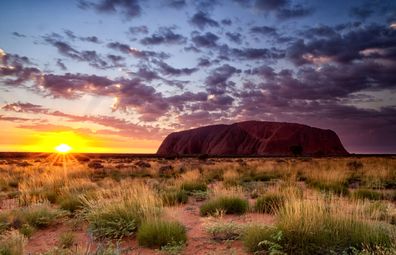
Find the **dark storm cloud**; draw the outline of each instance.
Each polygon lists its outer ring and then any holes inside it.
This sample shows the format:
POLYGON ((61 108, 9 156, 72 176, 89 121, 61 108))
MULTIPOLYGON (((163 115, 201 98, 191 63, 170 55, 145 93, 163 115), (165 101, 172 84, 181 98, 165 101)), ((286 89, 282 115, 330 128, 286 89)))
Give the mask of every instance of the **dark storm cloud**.
POLYGON ((177 34, 173 32, 174 28, 168 27, 160 27, 158 31, 158 32, 155 33, 148 37, 143 38, 143 39, 139 41, 144 45, 149 45, 168 44, 183 44, 186 42, 187 38, 180 34, 177 34))
POLYGON ((353 15, 353 16, 363 20, 371 16, 374 12, 372 6, 368 5, 361 5, 363 6, 353 7, 350 10, 350 14, 353 15))
POLYGON ((254 5, 256 9, 268 11, 269 10, 277 10, 284 7, 288 5, 288 0, 256 0, 254 5))
POLYGON ((306 7, 300 4, 298 4, 290 7, 286 8, 279 9, 276 13, 276 17, 279 19, 284 20, 288 19, 305 17, 311 15, 314 11, 314 9, 310 7, 306 7))
POLYGON ((196 68, 175 68, 162 61, 156 61, 155 63, 158 65, 159 69, 160 72, 165 75, 172 75, 176 76, 185 75, 190 75, 199 70, 196 68))
POLYGON ((63 41, 57 39, 52 36, 47 36, 43 38, 45 39, 45 41, 55 47, 61 55, 65 56, 78 61, 85 62, 94 67, 101 69, 109 68, 111 67, 97 52, 93 50, 89 50, 79 51, 71 46, 71 45, 63 41))
POLYGON ((61 59, 57 59, 57 62, 56 63, 59 68, 64 71, 68 70, 67 69, 66 65, 65 65, 61 59))
POLYGON ((226 35, 229 40, 235 43, 240 44, 242 41, 242 35, 240 33, 234 32, 236 33, 227 32, 226 35))
POLYGON ((32 121, 32 119, 18 117, 8 116, 0 115, 0 121, 6 121, 15 122, 19 122, 32 121))
POLYGON ((164 0, 164 4, 167 6, 172 7, 170 8, 180 9, 184 8, 187 4, 185 0, 164 0))
POLYGON ((356 29, 342 33, 338 33, 320 38, 314 38, 308 41, 300 40, 295 41, 287 51, 288 56, 294 64, 301 65, 307 63, 312 63, 324 58, 341 63, 349 63, 354 60, 360 60, 368 57, 372 54, 378 53, 389 57, 393 56, 396 43, 396 30, 390 29, 389 27, 376 24, 372 24, 367 26, 355 28, 356 29))
POLYGON ((196 47, 201 48, 199 47, 210 48, 214 48, 218 46, 217 43, 217 42, 220 38, 214 34, 210 32, 206 32, 208 33, 202 35, 200 34, 194 34, 191 39, 191 40, 195 45, 196 47))
POLYGON ((111 49, 116 50, 125 54, 134 56, 134 57, 149 60, 147 59, 154 58, 165 59, 169 57, 169 55, 163 52, 157 52, 151 51, 141 50, 134 48, 133 48, 126 44, 118 42, 112 42, 107 44, 107 47, 111 49))
MULTIPOLYGON (((105 134, 114 134, 130 136, 137 138, 147 138, 148 135, 153 136, 157 136, 162 135, 163 130, 153 127, 140 124, 136 124, 127 120, 110 116, 95 115, 97 116, 89 115, 79 115, 69 114, 59 111, 54 111, 48 108, 46 108, 40 105, 28 103, 16 102, 17 103, 6 104, 0 109, 7 111, 22 113, 43 114, 49 116, 60 117, 70 122, 90 122, 118 130, 111 133, 111 130, 97 130, 96 133, 105 134)), ((69 128, 65 126, 59 126, 48 124, 41 124, 19 126, 20 128, 24 128, 38 130, 52 130, 54 129, 65 130, 69 128)), ((0 116, 0 120, 13 121, 19 121, 32 120, 28 119, 15 117, 4 117, 0 116)))
POLYGON ((255 48, 243 48, 241 49, 237 48, 233 48, 235 49, 231 49, 231 55, 237 57, 235 58, 246 60, 267 59, 276 59, 283 58, 285 54, 280 50, 275 49, 255 48))
POLYGON ((227 64, 223 65, 212 70, 212 71, 208 77, 206 78, 205 83, 207 86, 207 90, 212 94, 224 94, 229 86, 230 87, 231 87, 235 85, 233 82, 229 82, 229 80, 234 74, 239 73, 242 71, 240 70, 227 64))
POLYGON ((49 110, 40 105, 28 103, 18 102, 15 103, 7 104, 1 107, 3 108, 0 109, 7 111, 12 111, 22 113, 47 113, 49 110))
POLYGON ((247 1, 233 0, 238 3, 243 7, 248 8, 253 8, 259 11, 268 13, 272 13, 277 19, 282 20, 305 17, 313 13, 314 9, 311 7, 300 4, 299 3, 295 4, 289 0, 256 0, 252 5, 252 1, 247 1))
POLYGON ((311 39, 315 37, 333 37, 338 35, 337 29, 330 26, 324 25, 318 25, 320 26, 313 27, 306 29, 300 33, 304 38, 311 39))
POLYGON ((210 60, 206 58, 200 58, 199 57, 197 66, 200 67, 207 67, 212 65, 210 64, 212 64, 210 60))
POLYGON ((363 91, 377 91, 395 88, 394 80, 396 79, 396 68, 394 64, 380 64, 373 61, 358 63, 351 65, 342 64, 336 65, 327 65, 323 66, 318 70, 310 67, 302 68, 296 73, 290 70, 285 69, 277 73, 271 68, 267 66, 263 66, 252 71, 252 74, 258 75, 263 78, 264 82, 259 86, 266 90, 271 96, 282 98, 286 100, 292 99, 311 100, 317 100, 321 99, 328 100, 337 100, 337 98, 346 98, 353 93, 363 91))
POLYGON ((129 28, 129 32, 133 35, 138 34, 148 34, 149 30, 148 32, 148 27, 144 25, 140 26, 133 26, 129 28))
POLYGON ((125 61, 125 58, 121 56, 117 55, 109 54, 106 56, 110 61, 114 67, 123 67, 126 65, 122 62, 125 61))
POLYGON ((17 32, 13 32, 12 35, 13 35, 20 38, 24 38, 27 36, 25 35, 17 32))
POLYGON ((79 7, 83 9, 94 9, 99 12, 106 13, 119 13, 125 17, 125 18, 130 19, 135 17, 140 16, 142 10, 140 4, 138 0, 100 0, 99 2, 95 3, 83 0, 79 0, 79 7))
POLYGON ((254 26, 250 28, 250 32, 253 33, 263 35, 275 36, 278 35, 276 28, 268 26, 254 26))
POLYGON ((7 85, 15 85, 22 84, 26 81, 37 78, 37 76, 42 72, 38 68, 29 66, 33 65, 30 60, 30 59, 24 56, 21 56, 17 54, 10 54, 4 53, 0 50, 0 79, 7 85))
POLYGON ((228 26, 232 25, 232 23, 231 19, 223 19, 222 21, 221 19, 221 24, 228 26))
POLYGON ((220 24, 216 21, 210 18, 209 14, 202 11, 198 11, 198 12, 194 14, 190 21, 191 24, 197 27, 201 30, 203 30, 207 27, 218 27, 219 25, 220 24))

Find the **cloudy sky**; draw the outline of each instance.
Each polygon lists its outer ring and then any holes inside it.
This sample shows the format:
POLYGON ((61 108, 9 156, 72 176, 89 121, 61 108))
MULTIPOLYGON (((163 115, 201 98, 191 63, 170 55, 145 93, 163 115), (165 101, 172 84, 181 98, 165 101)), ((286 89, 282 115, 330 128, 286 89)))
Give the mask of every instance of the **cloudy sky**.
POLYGON ((396 153, 396 2, 383 0, 354 1, 336 0, 329 1, 299 0, 99 0, 64 1, 58 0, 0 1, 0 136, 0 151, 37 151, 50 150, 58 143, 69 143, 78 151, 105 152, 155 152, 164 136, 173 131, 211 124, 253 120, 296 122, 336 131, 349 152, 361 153, 396 153))

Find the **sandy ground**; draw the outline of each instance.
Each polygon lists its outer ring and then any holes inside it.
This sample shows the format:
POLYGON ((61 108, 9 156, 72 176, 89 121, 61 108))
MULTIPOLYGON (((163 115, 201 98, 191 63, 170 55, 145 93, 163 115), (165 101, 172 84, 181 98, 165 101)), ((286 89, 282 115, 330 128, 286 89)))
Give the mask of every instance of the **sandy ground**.
MULTIPOLYGON (((266 214, 248 213, 242 216, 232 215, 225 215, 221 217, 200 217, 199 210, 200 202, 191 201, 191 198, 189 203, 185 205, 165 208, 165 217, 169 219, 173 219, 178 221, 185 225, 187 229, 188 240, 185 248, 181 254, 190 255, 226 255, 230 254, 235 255, 241 255, 248 254, 244 249, 241 241, 216 241, 212 240, 210 235, 206 232, 205 228, 208 224, 216 222, 231 222, 243 224, 247 223, 262 224, 267 224, 269 225, 274 223, 274 217, 270 215, 266 214)), ((39 230, 29 239, 25 248, 25 254, 33 255, 42 253, 47 251, 58 245, 59 236, 64 232, 71 231, 71 227, 67 223, 62 223, 48 228, 44 230, 39 230)), ((78 230, 73 230, 76 242, 72 249, 76 251, 80 254, 84 254, 86 250, 95 251, 97 243, 93 242, 87 232, 87 226, 83 226, 78 230)), ((126 253, 132 255, 146 255, 165 254, 161 251, 139 247, 135 238, 127 238, 122 241, 121 246, 126 253)))

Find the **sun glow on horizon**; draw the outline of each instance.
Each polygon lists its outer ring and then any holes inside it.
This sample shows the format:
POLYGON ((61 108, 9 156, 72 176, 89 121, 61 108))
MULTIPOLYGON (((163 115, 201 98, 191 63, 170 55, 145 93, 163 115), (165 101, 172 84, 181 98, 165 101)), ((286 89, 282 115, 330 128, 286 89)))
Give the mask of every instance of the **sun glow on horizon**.
POLYGON ((55 150, 58 152, 64 154, 69 153, 72 149, 72 147, 66 144, 61 144, 57 146, 56 145, 55 150))

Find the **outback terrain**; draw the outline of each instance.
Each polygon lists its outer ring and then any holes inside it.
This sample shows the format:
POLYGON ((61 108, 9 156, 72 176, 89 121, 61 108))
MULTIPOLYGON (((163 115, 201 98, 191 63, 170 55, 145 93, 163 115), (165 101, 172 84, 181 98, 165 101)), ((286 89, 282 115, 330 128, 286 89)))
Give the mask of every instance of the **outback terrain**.
POLYGON ((4 157, 0 162, 0 254, 164 254, 395 254, 396 228, 396 158, 391 156, 378 157, 350 157, 219 158, 144 158, 78 155, 68 154, 49 154, 18 158, 4 157))

